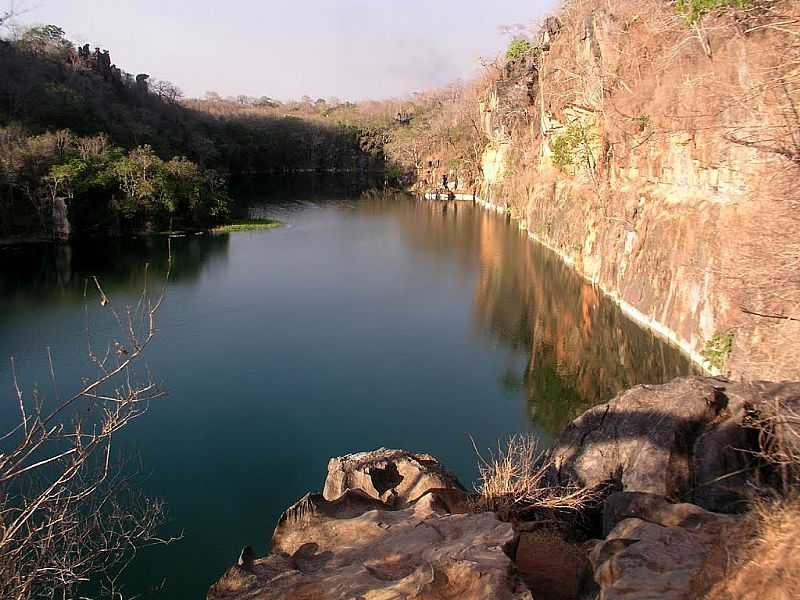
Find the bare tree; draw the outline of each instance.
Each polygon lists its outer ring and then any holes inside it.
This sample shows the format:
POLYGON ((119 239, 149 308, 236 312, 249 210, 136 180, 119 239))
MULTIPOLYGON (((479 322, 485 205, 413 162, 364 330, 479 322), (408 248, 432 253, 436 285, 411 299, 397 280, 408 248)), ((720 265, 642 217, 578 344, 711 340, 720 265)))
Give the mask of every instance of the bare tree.
POLYGON ((145 285, 136 305, 118 311, 95 278, 87 283, 84 295, 88 300, 90 284, 103 311, 114 319, 120 332, 100 348, 93 339, 88 302, 86 306, 87 355, 94 375, 82 381, 78 390, 65 398, 59 394, 53 358, 47 350, 51 391, 48 396, 36 386, 26 391, 18 380, 15 361, 12 357, 13 401, 19 413, 18 424, 0 437, 0 597, 11 600, 34 598, 73 598, 88 584, 99 597, 122 598, 118 577, 142 546, 172 541, 156 538, 156 532, 163 519, 164 507, 160 500, 146 499, 136 492, 129 469, 113 460, 111 443, 115 435, 146 412, 151 401, 163 395, 146 368, 144 376, 135 369, 157 332, 156 316, 164 297, 165 286, 154 299, 145 285))
POLYGON ((181 89, 171 82, 164 80, 155 80, 150 82, 149 89, 152 94, 163 100, 172 104, 177 103, 184 95, 181 89))

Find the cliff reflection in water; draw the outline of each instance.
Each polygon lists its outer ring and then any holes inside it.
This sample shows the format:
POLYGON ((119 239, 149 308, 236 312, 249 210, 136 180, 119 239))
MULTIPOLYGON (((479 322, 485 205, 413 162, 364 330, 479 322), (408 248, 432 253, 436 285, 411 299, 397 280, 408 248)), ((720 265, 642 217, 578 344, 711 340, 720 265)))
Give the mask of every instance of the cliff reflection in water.
POLYGON ((436 253, 458 252, 461 262, 479 261, 474 301, 475 324, 479 331, 525 356, 525 368, 511 367, 498 383, 507 388, 525 390, 531 419, 551 435, 559 434, 570 421, 591 406, 608 400, 617 393, 636 384, 665 382, 694 371, 690 362, 679 352, 626 317, 619 307, 571 269, 555 254, 529 239, 512 221, 467 202, 447 203, 421 200, 415 203, 397 203, 398 210, 413 206, 407 230, 419 250, 436 253))

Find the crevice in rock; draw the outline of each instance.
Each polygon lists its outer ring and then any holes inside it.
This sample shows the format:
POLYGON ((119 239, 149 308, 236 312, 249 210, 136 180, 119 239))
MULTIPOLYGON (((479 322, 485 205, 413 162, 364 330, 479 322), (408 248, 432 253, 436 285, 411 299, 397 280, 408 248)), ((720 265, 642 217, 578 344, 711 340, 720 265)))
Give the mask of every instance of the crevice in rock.
POLYGON ((396 463, 392 462, 388 462, 385 467, 372 467, 367 470, 373 486, 381 497, 384 493, 397 487, 403 481, 404 477, 400 474, 396 463))

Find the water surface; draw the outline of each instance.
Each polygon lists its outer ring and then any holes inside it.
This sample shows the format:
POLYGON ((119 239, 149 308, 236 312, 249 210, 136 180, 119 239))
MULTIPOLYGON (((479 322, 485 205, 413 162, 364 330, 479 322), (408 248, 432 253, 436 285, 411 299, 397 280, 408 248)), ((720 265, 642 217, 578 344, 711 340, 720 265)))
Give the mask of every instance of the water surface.
MULTIPOLYGON (((142 554, 129 574, 127 583, 135 588, 166 582, 162 598, 195 599, 234 561, 244 543, 264 552, 279 513, 307 491, 321 489, 329 456, 386 446, 432 452, 469 484, 476 477, 476 461, 469 436, 483 449, 511 433, 531 431, 546 444, 578 413, 633 384, 663 382, 692 369, 681 355, 624 317, 618 308, 505 218, 468 203, 443 204, 397 195, 364 194, 317 185, 254 185, 241 189, 238 199, 256 214, 275 216, 289 225, 279 230, 172 239, 174 268, 156 339, 146 360, 170 394, 121 436, 116 447, 127 457, 138 457, 147 476, 146 492, 166 499, 170 510, 169 531, 185 533, 182 542, 142 554)), ((134 240, 96 241, 71 245, 0 249, 0 379, 7 401, 0 406, 0 425, 10 424, 15 415, 7 356, 16 355, 22 381, 47 383, 45 347, 52 347, 61 388, 75 389, 81 376, 91 372, 85 360, 84 281, 96 274, 117 306, 133 303, 142 286, 144 263, 151 263, 151 280, 165 273, 168 240, 156 237, 134 240)), ((93 332, 99 338, 114 335, 113 324, 98 315, 93 332)))

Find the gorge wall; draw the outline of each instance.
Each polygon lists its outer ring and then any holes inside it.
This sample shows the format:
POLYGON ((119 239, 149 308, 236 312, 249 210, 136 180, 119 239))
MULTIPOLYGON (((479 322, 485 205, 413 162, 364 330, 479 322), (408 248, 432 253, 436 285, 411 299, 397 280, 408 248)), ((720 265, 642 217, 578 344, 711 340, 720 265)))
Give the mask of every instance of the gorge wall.
POLYGON ((417 188, 422 192, 446 185, 452 192, 477 195, 482 201, 513 216, 532 237, 551 247, 577 270, 622 304, 631 315, 677 344, 706 367, 738 378, 800 378, 800 278, 797 267, 800 262, 800 194, 795 183, 800 172, 800 85, 800 32, 797 3, 765 2, 744 11, 724 10, 692 20, 667 1, 603 3, 575 0, 564 5, 557 18, 549 18, 524 54, 505 61, 478 93, 474 118, 485 139, 479 169, 448 159, 445 144, 417 164, 417 188))

